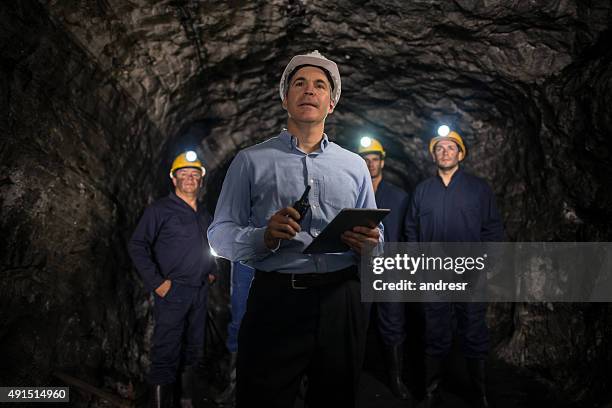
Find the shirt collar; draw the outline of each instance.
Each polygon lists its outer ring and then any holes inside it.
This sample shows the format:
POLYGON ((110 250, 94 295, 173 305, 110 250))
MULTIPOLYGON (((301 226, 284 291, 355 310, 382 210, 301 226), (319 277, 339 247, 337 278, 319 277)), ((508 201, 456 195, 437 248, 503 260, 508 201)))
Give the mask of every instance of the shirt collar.
MULTIPOLYGON (((297 138, 293 135, 286 129, 283 129, 279 136, 279 137, 290 149, 294 149, 299 150, 297 144, 297 138)), ((323 133, 323 137, 320 144, 320 152, 324 152, 329 145, 329 139, 325 132, 323 133)), ((312 153, 318 153, 316 151, 312 153)))

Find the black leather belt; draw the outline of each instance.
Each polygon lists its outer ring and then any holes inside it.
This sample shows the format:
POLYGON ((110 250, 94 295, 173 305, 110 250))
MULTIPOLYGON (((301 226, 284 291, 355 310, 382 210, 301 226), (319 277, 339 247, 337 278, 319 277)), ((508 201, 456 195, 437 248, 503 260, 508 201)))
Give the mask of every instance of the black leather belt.
POLYGON ((358 280, 358 271, 357 266, 353 265, 344 269, 336 271, 324 273, 304 273, 300 274, 280 273, 281 272, 255 270, 255 279, 261 282, 276 284, 283 287, 295 289, 306 289, 332 285, 338 284, 348 280, 358 280))

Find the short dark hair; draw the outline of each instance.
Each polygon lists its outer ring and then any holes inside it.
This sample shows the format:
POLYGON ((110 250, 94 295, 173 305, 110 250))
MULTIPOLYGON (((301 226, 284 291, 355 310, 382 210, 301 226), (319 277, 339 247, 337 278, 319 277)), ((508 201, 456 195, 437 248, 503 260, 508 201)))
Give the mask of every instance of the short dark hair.
POLYGON ((331 75, 328 70, 319 66, 308 64, 298 65, 295 69, 294 68, 288 76, 287 83, 287 89, 286 87, 287 92, 288 92, 292 78, 301 68, 312 66, 320 69, 324 72, 330 84, 332 92, 333 92, 334 88, 334 82, 331 75))

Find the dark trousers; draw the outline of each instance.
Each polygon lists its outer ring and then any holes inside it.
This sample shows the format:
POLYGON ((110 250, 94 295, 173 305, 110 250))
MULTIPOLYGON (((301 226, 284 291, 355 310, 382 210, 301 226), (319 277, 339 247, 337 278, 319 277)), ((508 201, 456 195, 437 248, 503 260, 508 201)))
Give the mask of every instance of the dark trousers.
POLYGON ((489 334, 486 319, 487 303, 467 303, 431 302, 424 305, 425 314, 426 332, 425 338, 426 344, 426 354, 435 357, 444 357, 450 352, 452 344, 452 319, 454 310, 457 325, 457 332, 459 336, 464 356, 471 359, 484 359, 488 353, 489 345, 489 334))
POLYGON ((207 306, 208 284, 200 287, 192 287, 173 282, 164 299, 155 294, 154 314, 155 324, 152 341, 151 356, 151 365, 149 379, 150 384, 166 384, 175 383, 179 365, 182 361, 185 366, 196 364, 202 356, 204 343, 204 334, 207 312, 207 306))
POLYGON ((378 328, 382 338, 383 343, 387 346, 394 346, 403 343, 406 337, 405 318, 406 303, 398 302, 381 302, 376 304, 376 313, 378 328))
POLYGON ((305 289, 296 289, 260 278, 256 275, 250 290, 246 310, 239 333, 237 365, 237 407, 291 408, 294 404, 302 376, 306 374, 308 378, 307 405, 314 408, 327 407, 354 407, 365 345, 365 335, 366 321, 360 301, 360 283, 356 278, 332 285, 305 289))

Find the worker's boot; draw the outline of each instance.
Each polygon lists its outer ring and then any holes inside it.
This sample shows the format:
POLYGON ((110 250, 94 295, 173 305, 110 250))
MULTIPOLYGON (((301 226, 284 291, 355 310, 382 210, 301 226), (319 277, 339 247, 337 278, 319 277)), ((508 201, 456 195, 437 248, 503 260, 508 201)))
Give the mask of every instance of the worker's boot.
POLYGON ((162 385, 156 384, 150 386, 149 407, 152 408, 173 408, 173 394, 174 384, 166 384, 162 385))
POLYGON ((425 359, 426 381, 425 398, 420 406, 423 408, 433 408, 438 406, 440 400, 439 391, 439 387, 441 379, 441 373, 442 359, 438 357, 426 356, 425 359))
POLYGON ((216 403, 224 407, 234 407, 236 402, 236 370, 237 352, 230 352, 229 371, 229 382, 227 387, 215 400, 216 403))
POLYGON ((402 380, 403 356, 403 351, 402 344, 392 345, 385 348, 386 354, 387 365, 390 389, 395 396, 400 399, 405 400, 411 399, 411 394, 402 380))
POLYGON ((181 408, 193 408, 193 399, 194 381, 195 377, 194 372, 194 367, 190 365, 185 366, 181 374, 181 389, 180 404, 181 408))
POLYGON ((486 376, 485 361, 481 359, 467 359, 467 367, 470 378, 470 381, 473 388, 473 397, 472 406, 475 408, 490 408, 486 393, 486 376))

